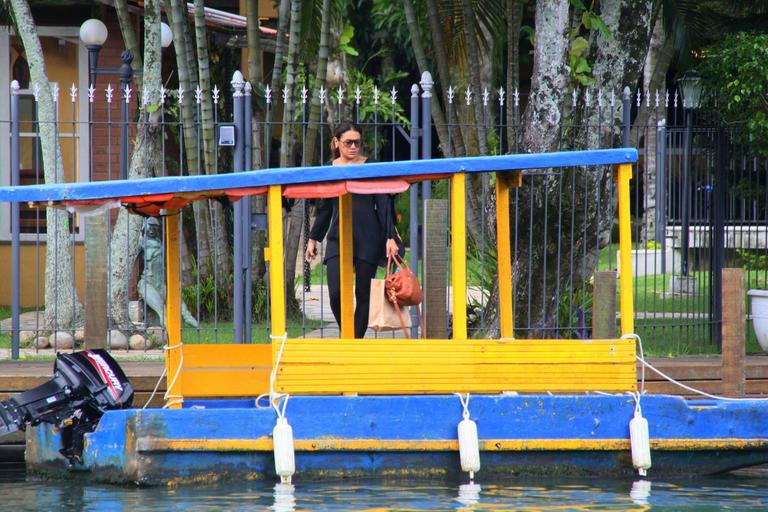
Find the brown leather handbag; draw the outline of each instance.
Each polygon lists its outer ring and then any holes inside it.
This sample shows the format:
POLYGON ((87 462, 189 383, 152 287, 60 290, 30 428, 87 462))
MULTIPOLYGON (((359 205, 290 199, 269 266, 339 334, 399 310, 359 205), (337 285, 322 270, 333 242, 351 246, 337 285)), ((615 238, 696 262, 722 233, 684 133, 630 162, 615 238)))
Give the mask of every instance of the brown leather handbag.
POLYGON ((419 323, 422 328, 422 337, 425 336, 420 308, 418 306, 422 300, 422 291, 417 277, 398 254, 388 259, 387 270, 387 274, 385 280, 385 295, 388 301, 392 303, 396 310, 406 337, 410 337, 401 313, 400 306, 416 306, 418 313, 419 323), (396 268, 392 271, 393 261, 396 268))

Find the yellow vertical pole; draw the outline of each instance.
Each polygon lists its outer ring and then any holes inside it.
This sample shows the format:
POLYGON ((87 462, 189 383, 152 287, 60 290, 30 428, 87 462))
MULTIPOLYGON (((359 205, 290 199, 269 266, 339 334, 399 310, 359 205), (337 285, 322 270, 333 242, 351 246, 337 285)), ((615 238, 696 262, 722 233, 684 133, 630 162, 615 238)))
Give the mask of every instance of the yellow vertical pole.
POLYGON ((340 289, 340 303, 341 329, 340 338, 351 339, 355 338, 354 326, 353 283, 353 241, 352 218, 352 194, 343 194, 339 199, 338 217, 339 221, 339 245, 340 255, 339 259, 340 289))
POLYGON ((451 176, 451 241, 452 277, 451 281, 453 298, 453 339, 467 339, 466 288, 466 195, 466 177, 464 173, 457 173, 451 176))
POLYGON ((286 332, 285 299, 283 228, 282 207, 282 187, 278 185, 270 185, 268 192, 268 226, 269 248, 267 256, 269 263, 270 295, 270 305, 272 336, 276 339, 282 337, 286 332))
POLYGON ((497 220, 496 224, 497 234, 497 256, 499 287, 500 334, 502 338, 514 338, 514 327, 512 301, 512 283, 511 260, 510 233, 509 192, 510 182, 504 173, 496 173, 496 212, 497 220))
POLYGON ((630 191, 629 183, 632 176, 632 164, 620 164, 617 173, 619 194, 618 195, 619 232, 620 254, 620 296, 621 330, 622 335, 634 332, 634 315, 631 258, 631 244, 630 191))
MULTIPOLYGON (((179 218, 180 212, 176 210, 165 217, 166 291, 165 322, 168 339, 168 345, 170 349, 166 351, 167 383, 173 385, 167 389, 167 397, 180 397, 182 385, 181 370, 181 311, 179 245, 179 218)), ((182 400, 176 399, 169 401, 168 408, 181 408, 182 400)))

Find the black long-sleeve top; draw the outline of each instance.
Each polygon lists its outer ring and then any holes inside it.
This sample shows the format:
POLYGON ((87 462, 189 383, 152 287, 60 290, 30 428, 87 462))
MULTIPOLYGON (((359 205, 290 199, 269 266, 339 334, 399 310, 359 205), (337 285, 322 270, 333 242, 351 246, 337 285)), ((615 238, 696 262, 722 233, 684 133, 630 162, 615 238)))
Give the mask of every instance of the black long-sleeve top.
MULTIPOLYGON (((393 219, 394 207, 393 197, 388 194, 352 194, 353 258, 362 260, 374 264, 379 264, 386 255, 386 239, 395 237, 395 231, 393 219)), ((310 231, 309 238, 320 242, 327 234, 324 263, 334 257, 338 257, 340 252, 339 247, 338 198, 321 199, 317 209, 317 215, 310 231)))

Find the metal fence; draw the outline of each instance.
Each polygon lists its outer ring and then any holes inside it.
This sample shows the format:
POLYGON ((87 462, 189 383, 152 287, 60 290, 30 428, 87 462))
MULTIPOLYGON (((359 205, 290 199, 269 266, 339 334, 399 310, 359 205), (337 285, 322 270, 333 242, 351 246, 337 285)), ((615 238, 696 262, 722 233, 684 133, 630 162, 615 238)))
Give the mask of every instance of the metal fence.
MULTIPOLYGON (((631 145, 641 152, 633 182, 635 300, 637 329, 652 352, 674 355, 717 351, 722 318, 719 271, 724 266, 746 266, 751 287, 765 286, 767 272, 764 253, 768 237, 766 161, 754 154, 732 129, 694 125, 675 95, 626 94, 586 90, 572 96, 562 107, 562 121, 557 134, 561 150, 631 145)), ((442 126, 432 124, 433 85, 427 78, 404 95, 366 83, 312 92, 303 84, 279 91, 237 83, 231 93, 212 92, 217 140, 215 164, 207 169, 201 160, 194 169, 186 162, 184 114, 178 94, 168 90, 157 126, 162 142, 159 175, 240 171, 260 166, 305 165, 328 162, 332 126, 342 118, 359 122, 371 157, 384 161, 436 158, 442 147, 463 147, 456 141, 474 136, 478 148, 493 154, 523 151, 520 94, 448 88, 441 100, 446 115, 442 126), (319 99, 323 109, 322 120, 312 120, 312 103, 319 99), (310 144, 318 149, 310 155, 305 150, 310 144), (286 110, 294 114, 283 122, 286 110)), ((616 270, 618 243, 611 169, 575 169, 530 171, 511 198, 516 337, 590 337, 594 272, 616 270)), ((187 208, 182 216, 183 296, 190 314, 200 325, 184 327, 184 342, 268 342, 268 291, 264 280, 265 210, 257 198, 223 206, 222 222, 208 220, 207 235, 213 241, 224 234, 232 253, 207 255, 202 248, 199 211, 187 208), (222 267, 234 269, 225 276, 214 271, 222 267)), ((90 95, 73 88, 70 105, 58 105, 59 113, 71 108, 71 121, 57 121, 66 181, 113 178, 126 173, 133 142, 125 135, 151 129, 143 120, 120 118, 126 91, 90 95), (79 102, 89 102, 91 122, 77 117, 79 102), (91 154, 84 164, 77 156, 91 154)), ((481 217, 470 236, 468 308, 471 334, 480 336, 494 331, 496 319, 487 306, 495 291, 493 231, 482 218, 494 210, 491 178, 486 176, 471 184, 473 208, 481 217)), ((31 350, 40 350, 53 330, 36 311, 44 311, 46 221, 40 210, 21 206, 20 243, 25 252, 19 271, 27 279, 7 296, 20 292, 26 316, 15 332, 30 331, 31 350)), ((116 343, 118 327, 108 314, 108 343, 113 350, 158 348, 165 338, 146 301, 145 258, 152 251, 145 233, 140 240, 114 236, 116 215, 106 214, 108 242, 142 246, 124 279, 128 297, 120 303, 133 324, 126 334, 139 334, 131 343, 116 343)), ((328 306, 323 266, 310 268, 301 261, 303 246, 300 242, 295 261, 297 316, 289 326, 289 336, 336 336, 337 330, 328 306)), ((22 141, 1 150, 19 173, 14 184, 39 183, 43 178, 36 93, 24 98, 19 117, 0 122, 0 129, 22 141)), ((424 201, 450 197, 445 181, 416 185, 397 199, 400 227, 412 255, 423 255, 425 238, 434 232, 447 240, 448 224, 434 226, 425 218, 424 201)), ((69 211, 67 221, 74 282, 83 301, 87 237, 82 213, 69 211)), ((288 202, 288 237, 305 240, 313 214, 312 201, 288 202)), ((204 129, 200 121, 202 91, 195 91, 194 138, 202 149, 204 129)), ((56 330, 82 336, 82 323, 73 319, 61 326, 53 313, 56 330)), ((12 357, 19 353, 7 321, 1 327, 12 357)), ((433 261, 410 258, 411 265, 424 276, 433 261)), ((204 207, 211 220, 220 204, 212 202, 204 207)), ((2 224, 6 240, 14 239, 9 221, 2 224)), ((445 314, 445 332, 451 333, 451 315, 445 314)), ((53 336, 54 349, 68 349, 53 336)))

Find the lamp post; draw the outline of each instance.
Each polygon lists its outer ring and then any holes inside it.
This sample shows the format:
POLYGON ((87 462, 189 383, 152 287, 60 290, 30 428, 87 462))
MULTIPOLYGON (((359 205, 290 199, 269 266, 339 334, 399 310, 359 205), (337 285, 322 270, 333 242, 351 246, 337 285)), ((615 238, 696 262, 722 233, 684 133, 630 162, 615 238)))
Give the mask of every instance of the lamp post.
MULTIPOLYGON (((107 344, 108 319, 109 315, 107 304, 107 257, 105 240, 107 239, 107 224, 105 215, 86 217, 85 247, 86 251, 85 264, 86 268, 85 275, 86 282, 85 299, 86 309, 84 335, 86 348, 105 348, 107 344)), ((104 23, 96 19, 88 19, 80 26, 79 37, 88 50, 89 85, 94 88, 98 74, 119 76, 121 90, 125 91, 138 71, 134 71, 131 65, 134 56, 126 49, 121 55, 122 65, 118 68, 98 68, 98 54, 108 37, 108 31, 104 23)), ((128 179, 128 103, 123 99, 121 107, 120 179, 128 179)), ((161 22, 161 47, 166 48, 172 43, 172 34, 169 26, 161 22)), ((93 143, 92 118, 92 102, 89 102, 88 116, 89 148, 93 143)), ((94 181, 93 162, 93 151, 90 150, 88 162, 89 180, 94 181)))
POLYGON ((681 92, 685 114, 684 149, 682 177, 681 212, 681 273, 684 278, 688 276, 689 232, 690 226, 690 209, 691 179, 690 175, 691 155, 691 134, 693 111, 699 107, 701 96, 701 78, 694 70, 688 70, 679 77, 677 82, 681 92))
MULTIPOLYGON (((141 70, 134 70, 131 65, 134 57, 129 50, 122 51, 121 57, 122 65, 118 68, 98 68, 98 56, 101 49, 108 36, 107 27, 99 19, 88 19, 81 25, 79 35, 88 50, 89 68, 89 83, 94 86, 97 75, 111 75, 120 77, 120 88, 124 92, 131 82, 134 75, 141 74, 141 70)), ((120 179, 128 179, 128 101, 121 101, 121 134, 120 157, 120 179)), ((170 27, 166 24, 161 22, 161 47, 166 49, 172 43, 172 33, 170 27)))

